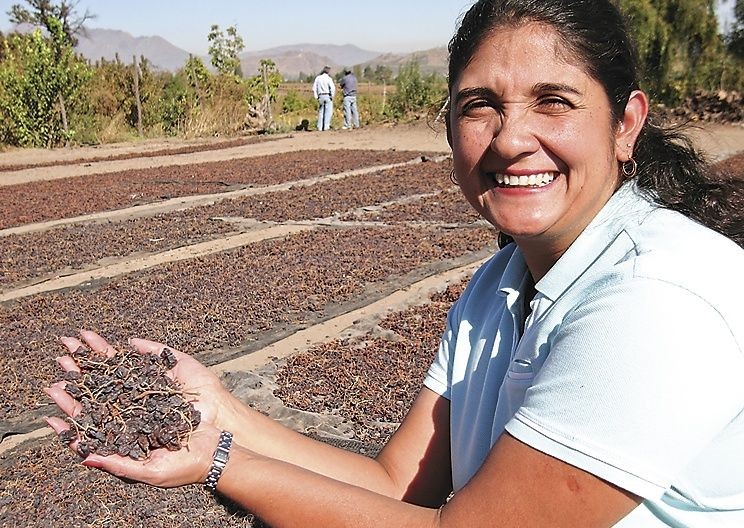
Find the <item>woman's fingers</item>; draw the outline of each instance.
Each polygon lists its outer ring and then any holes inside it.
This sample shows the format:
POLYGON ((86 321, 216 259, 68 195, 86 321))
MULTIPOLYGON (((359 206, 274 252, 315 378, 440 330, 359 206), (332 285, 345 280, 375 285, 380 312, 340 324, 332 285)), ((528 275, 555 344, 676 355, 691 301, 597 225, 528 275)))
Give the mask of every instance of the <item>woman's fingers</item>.
POLYGON ((95 454, 91 454, 81 463, 85 466, 100 469, 120 478, 127 479, 131 479, 132 469, 132 465, 141 465, 143 462, 136 462, 131 459, 116 455, 112 455, 104 457, 95 454))
POLYGON ((103 353, 110 357, 116 354, 116 350, 103 338, 93 331, 81 330, 80 335, 88 346, 95 352, 103 353))
POLYGON ((66 415, 73 417, 78 415, 82 408, 81 404, 73 398, 64 390, 65 382, 57 382, 48 387, 43 389, 44 391, 66 415))
POLYGON ((87 346, 89 348, 93 351, 99 353, 103 353, 109 357, 114 355, 116 351, 106 340, 94 332, 86 330, 81 330, 80 335, 83 341, 74 337, 61 337, 60 340, 68 350, 69 352, 74 353, 78 348, 87 346))
POLYGON ((64 345, 70 353, 74 353, 79 347, 84 347, 84 345, 78 338, 64 336, 59 339, 64 345))
MULTIPOLYGON (((172 352, 179 363, 185 358, 190 358, 190 356, 161 343, 140 338, 129 338, 129 344, 142 354, 161 354, 163 350, 167 348, 172 352)), ((178 368, 178 364, 175 369, 170 370, 165 374, 172 379, 176 379, 176 372, 178 368)))
POLYGON ((68 356, 62 356, 55 358, 57 362, 62 369, 67 372, 72 371, 80 372, 80 368, 72 357, 68 356))
MULTIPOLYGON (((54 430, 58 437, 62 438, 59 434, 66 431, 70 431, 71 429, 68 423, 61 419, 56 417, 47 417, 45 419, 48 425, 54 430)), ((79 439, 76 434, 70 434, 71 439, 68 444, 69 448, 79 455, 82 456, 78 449, 79 439)))
POLYGON ((167 346, 161 343, 144 339, 138 338, 133 338, 129 340, 129 344, 136 348, 140 353, 147 354, 159 354, 164 348, 168 348, 167 346))
POLYGON ((161 343, 140 338, 131 338, 128 343, 141 353, 146 354, 159 354, 166 348, 170 350, 176 357, 179 361, 183 358, 190 358, 190 356, 173 348, 161 343))
POLYGON ((68 424, 62 419, 57 417, 47 417, 45 419, 48 425, 58 434, 61 432, 70 428, 68 424))

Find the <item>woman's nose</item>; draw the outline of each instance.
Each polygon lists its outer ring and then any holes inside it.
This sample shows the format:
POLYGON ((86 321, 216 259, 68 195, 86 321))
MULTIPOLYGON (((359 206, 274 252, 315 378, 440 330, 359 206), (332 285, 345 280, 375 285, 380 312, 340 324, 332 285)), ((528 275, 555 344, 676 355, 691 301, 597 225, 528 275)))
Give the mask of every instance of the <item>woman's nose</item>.
POLYGON ((494 131, 494 136, 490 144, 490 149, 498 156, 505 159, 515 159, 534 152, 539 149, 539 143, 529 124, 528 119, 524 116, 510 114, 503 117, 498 128, 494 131))

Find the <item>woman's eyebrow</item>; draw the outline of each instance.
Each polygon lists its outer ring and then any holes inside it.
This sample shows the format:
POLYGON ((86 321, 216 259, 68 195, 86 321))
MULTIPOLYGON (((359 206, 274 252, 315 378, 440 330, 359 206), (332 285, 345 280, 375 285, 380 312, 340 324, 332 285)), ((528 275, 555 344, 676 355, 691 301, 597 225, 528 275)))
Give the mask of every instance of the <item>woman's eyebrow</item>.
POLYGON ((467 98, 476 97, 494 98, 495 94, 492 90, 484 87, 475 87, 471 88, 466 88, 462 90, 457 93, 454 99, 454 104, 456 105, 462 100, 467 98))
POLYGON ((547 83, 538 83, 533 86, 532 91, 533 93, 537 94, 549 92, 558 92, 574 94, 574 95, 579 96, 584 95, 581 91, 574 87, 573 86, 561 83, 555 83, 549 82, 547 83))

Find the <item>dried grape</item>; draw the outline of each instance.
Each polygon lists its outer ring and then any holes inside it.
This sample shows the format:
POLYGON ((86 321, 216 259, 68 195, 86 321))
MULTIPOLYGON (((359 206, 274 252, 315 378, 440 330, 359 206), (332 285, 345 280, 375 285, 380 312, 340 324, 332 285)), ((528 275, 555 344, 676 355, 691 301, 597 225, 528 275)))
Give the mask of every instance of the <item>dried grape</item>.
POLYGON ((134 351, 124 351, 109 357, 92 352, 84 347, 80 347, 72 354, 81 372, 68 372, 62 377, 66 382, 65 391, 81 403, 81 413, 68 419, 72 428, 58 434, 59 438, 65 445, 79 437, 78 451, 83 457, 93 452, 103 456, 117 454, 139 460, 148 458, 151 450, 159 448, 178 450, 187 442, 190 434, 199 424, 201 417, 178 384, 165 374, 177 364, 175 354, 167 347, 159 354, 140 354, 134 351))

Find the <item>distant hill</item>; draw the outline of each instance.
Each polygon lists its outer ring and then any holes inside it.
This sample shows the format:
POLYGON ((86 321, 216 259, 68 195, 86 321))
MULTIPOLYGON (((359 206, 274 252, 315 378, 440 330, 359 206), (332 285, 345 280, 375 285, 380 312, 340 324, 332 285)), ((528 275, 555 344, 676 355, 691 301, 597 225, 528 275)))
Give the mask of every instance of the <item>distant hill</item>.
POLYGON ((365 50, 353 45, 295 44, 297 45, 286 45, 263 50, 241 53, 241 65, 244 75, 254 74, 258 68, 261 59, 269 59, 274 61, 278 69, 286 79, 296 79, 302 74, 317 74, 326 65, 331 66, 336 72, 345 66, 352 66, 374 58, 380 56, 380 52, 365 50))
POLYGON ((87 29, 87 36, 80 36, 76 50, 92 62, 102 59, 113 60, 117 56, 124 62, 131 62, 134 55, 146 57, 156 68, 168 71, 176 71, 184 65, 190 54, 158 36, 135 37, 125 31, 106 29, 87 29))
POLYGON ((360 65, 363 70, 367 65, 374 69, 379 65, 390 67, 395 74, 399 67, 413 60, 417 60, 423 73, 435 72, 445 75, 447 70, 447 49, 443 47, 406 54, 380 53, 363 50, 351 45, 342 46, 302 44, 298 45, 290 45, 254 52, 241 54, 241 65, 245 75, 250 75, 256 72, 261 59, 269 59, 274 61, 285 79, 294 80, 302 74, 317 74, 325 65, 329 65, 336 72, 347 66, 360 65))
MULTIPOLYGON (((345 66, 377 67, 378 65, 389 66, 395 74, 399 67, 413 59, 418 61, 423 72, 446 73, 447 53, 444 47, 404 54, 384 53, 363 49, 351 44, 333 45, 303 43, 299 44, 285 45, 263 50, 246 52, 240 55, 242 71, 247 77, 256 74, 261 59, 269 59, 275 62, 279 70, 287 80, 296 80, 301 74, 310 75, 318 74, 325 65, 330 65, 335 73, 345 66)), ((130 63, 134 55, 146 57, 155 68, 174 72, 182 67, 191 54, 158 36, 136 37, 124 31, 99 28, 88 28, 86 36, 80 36, 76 50, 93 63, 101 59, 114 60, 117 55, 122 62, 130 63)), ((31 27, 15 27, 16 31, 29 31, 31 27)), ((209 57, 201 57, 210 68, 209 57)))
POLYGON ((368 66, 375 68, 379 65, 390 67, 395 75, 400 67, 414 60, 418 63, 421 71, 426 74, 435 73, 446 75, 448 66, 448 53, 446 47, 437 47, 432 49, 405 54, 398 54, 388 53, 378 56, 371 60, 360 64, 362 69, 368 66))
POLYGON ((352 65, 361 63, 372 59, 382 54, 377 51, 364 50, 352 44, 340 45, 314 44, 298 44, 287 45, 256 51, 246 52, 241 55, 241 58, 253 56, 274 56, 283 55, 288 53, 305 54, 325 57, 335 64, 342 65, 352 65))

